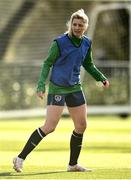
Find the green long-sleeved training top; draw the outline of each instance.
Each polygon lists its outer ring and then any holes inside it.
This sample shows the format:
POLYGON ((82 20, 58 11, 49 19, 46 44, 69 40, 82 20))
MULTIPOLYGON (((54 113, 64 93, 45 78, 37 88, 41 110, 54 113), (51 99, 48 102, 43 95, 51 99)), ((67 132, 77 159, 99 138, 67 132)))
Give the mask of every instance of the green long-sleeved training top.
MULTIPOLYGON (((40 74, 40 75, 37 88, 37 92, 41 92, 39 91, 45 92, 45 87, 47 78, 49 74, 50 70, 52 66, 58 58, 60 55, 60 51, 56 41, 53 41, 49 49, 47 57, 44 59, 40 74)), ((102 82, 107 79, 97 68, 94 64, 93 61, 92 52, 91 47, 90 47, 84 61, 83 66, 86 71, 97 81, 101 81, 102 82)), ((50 81, 49 86, 48 93, 51 94, 64 94, 74 92, 81 90, 81 84, 79 84, 69 87, 63 87, 56 85, 51 82, 50 81)), ((75 46, 79 46, 82 40, 74 36, 70 37, 70 38, 72 42, 75 46)))

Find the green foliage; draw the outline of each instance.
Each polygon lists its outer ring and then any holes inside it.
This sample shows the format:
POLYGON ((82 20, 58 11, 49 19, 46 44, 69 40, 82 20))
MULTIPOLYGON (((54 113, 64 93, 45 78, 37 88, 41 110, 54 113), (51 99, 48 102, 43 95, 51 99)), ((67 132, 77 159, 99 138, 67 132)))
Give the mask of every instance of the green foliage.
MULTIPOLYGON (((40 69, 40 67, 38 66, 26 64, 22 65, 18 64, 7 64, 1 63, 1 68, 0 87, 0 108, 1 110, 24 109, 43 107, 46 105, 46 99, 43 100, 45 101, 40 101, 36 94, 37 83, 40 69)), ((85 74, 83 82, 83 88, 88 104, 93 105, 125 105, 129 104, 129 82, 127 70, 126 68, 120 69, 122 68, 103 68, 102 71, 103 72, 105 71, 110 82, 110 86, 109 89, 104 89, 96 86, 96 81, 86 73, 85 74), (108 70, 109 71, 111 72, 107 74, 108 70)))
POLYGON ((93 105, 125 105, 129 104, 129 91, 128 76, 125 70, 124 69, 124 73, 122 75, 121 69, 112 69, 111 76, 110 74, 107 76, 109 80, 110 84, 110 87, 107 89, 102 88, 104 87, 98 87, 96 81, 92 78, 86 75, 85 76, 83 83, 83 89, 85 93, 85 96, 87 100, 88 104, 93 105), (115 74, 112 72, 115 71, 115 74))
POLYGON ((34 108, 40 106, 45 106, 43 105, 47 102, 45 101, 43 101, 41 105, 36 94, 36 90, 40 67, 38 66, 26 64, 22 65, 18 64, 11 64, 1 63, 0 66, 1 64, 0 70, 1 68, 0 87, 0 109, 2 110, 19 109, 34 108))

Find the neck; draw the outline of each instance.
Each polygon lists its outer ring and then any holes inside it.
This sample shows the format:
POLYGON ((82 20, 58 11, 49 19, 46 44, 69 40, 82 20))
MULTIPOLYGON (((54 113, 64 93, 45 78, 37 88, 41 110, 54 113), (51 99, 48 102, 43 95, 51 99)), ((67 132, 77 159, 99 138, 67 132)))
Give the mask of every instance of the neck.
POLYGON ((82 36, 78 36, 80 37, 74 35, 72 32, 72 37, 74 37, 78 39, 82 39, 82 36))

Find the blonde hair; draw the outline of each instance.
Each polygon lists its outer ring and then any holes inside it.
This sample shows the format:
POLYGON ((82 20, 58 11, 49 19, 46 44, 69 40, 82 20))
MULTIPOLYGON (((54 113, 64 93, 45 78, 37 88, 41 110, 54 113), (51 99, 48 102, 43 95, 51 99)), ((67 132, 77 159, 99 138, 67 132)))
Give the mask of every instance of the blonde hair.
POLYGON ((68 33, 71 37, 72 35, 72 31, 71 26, 74 19, 82 19, 85 25, 85 32, 86 30, 87 29, 89 20, 87 15, 85 13, 83 9, 81 9, 77 11, 72 14, 69 21, 67 23, 67 32, 65 33, 68 33))

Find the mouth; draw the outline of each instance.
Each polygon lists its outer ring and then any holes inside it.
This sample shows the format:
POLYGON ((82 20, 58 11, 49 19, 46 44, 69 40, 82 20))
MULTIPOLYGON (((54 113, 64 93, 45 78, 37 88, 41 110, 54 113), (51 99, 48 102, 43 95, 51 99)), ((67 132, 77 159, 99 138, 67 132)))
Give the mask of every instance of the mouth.
POLYGON ((82 33, 79 31, 73 31, 76 33, 82 33))
POLYGON ((79 33, 82 32, 77 30, 73 32, 79 33))

